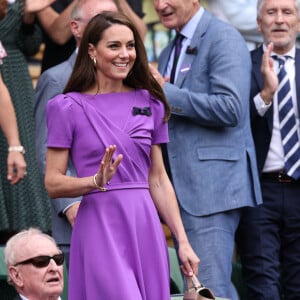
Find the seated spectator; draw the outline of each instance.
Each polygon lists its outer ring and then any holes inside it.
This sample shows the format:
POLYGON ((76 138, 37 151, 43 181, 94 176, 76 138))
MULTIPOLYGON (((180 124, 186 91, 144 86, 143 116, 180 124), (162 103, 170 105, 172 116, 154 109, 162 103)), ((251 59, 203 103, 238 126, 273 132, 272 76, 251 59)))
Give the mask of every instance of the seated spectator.
POLYGON ((15 300, 22 300, 26 299, 35 300, 59 300, 63 290, 63 268, 64 256, 57 246, 53 238, 37 229, 31 227, 30 229, 21 231, 9 239, 6 245, 4 252, 8 275, 8 282, 13 284, 20 297, 15 300))

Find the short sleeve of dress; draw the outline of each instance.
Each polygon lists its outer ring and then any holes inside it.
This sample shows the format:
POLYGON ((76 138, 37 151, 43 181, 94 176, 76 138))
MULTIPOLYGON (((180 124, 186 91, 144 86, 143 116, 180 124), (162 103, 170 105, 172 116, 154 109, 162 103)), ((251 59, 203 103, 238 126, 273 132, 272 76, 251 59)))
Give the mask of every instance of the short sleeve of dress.
POLYGON ((160 101, 154 98, 151 98, 152 102, 151 107, 152 112, 154 121, 154 129, 152 137, 152 144, 158 144, 167 143, 169 142, 168 129, 168 123, 163 120, 165 113, 165 111, 164 104, 160 101))
POLYGON ((48 135, 47 146, 55 148, 71 148, 73 132, 73 127, 74 125, 72 119, 72 100, 65 95, 61 94, 48 101, 47 106, 46 113, 47 121, 48 135))

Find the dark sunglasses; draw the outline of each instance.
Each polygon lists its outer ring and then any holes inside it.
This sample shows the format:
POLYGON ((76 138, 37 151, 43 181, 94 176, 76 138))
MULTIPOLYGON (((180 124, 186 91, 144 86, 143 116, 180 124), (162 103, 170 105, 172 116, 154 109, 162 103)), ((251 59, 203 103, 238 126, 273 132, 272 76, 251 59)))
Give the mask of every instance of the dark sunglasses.
POLYGON ((61 266, 64 262, 64 254, 62 253, 58 254, 57 254, 51 257, 52 256, 39 256, 28 259, 17 263, 15 266, 22 264, 31 264, 37 268, 41 268, 45 267, 49 265, 51 259, 53 259, 58 266, 61 266))

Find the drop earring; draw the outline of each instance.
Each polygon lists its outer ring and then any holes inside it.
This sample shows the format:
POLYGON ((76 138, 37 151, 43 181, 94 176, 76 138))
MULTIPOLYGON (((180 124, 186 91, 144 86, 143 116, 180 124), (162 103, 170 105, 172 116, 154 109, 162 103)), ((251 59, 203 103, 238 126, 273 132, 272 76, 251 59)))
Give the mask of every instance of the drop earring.
POLYGON ((96 66, 96 62, 97 62, 95 57, 93 57, 92 60, 94 64, 94 66, 96 66))

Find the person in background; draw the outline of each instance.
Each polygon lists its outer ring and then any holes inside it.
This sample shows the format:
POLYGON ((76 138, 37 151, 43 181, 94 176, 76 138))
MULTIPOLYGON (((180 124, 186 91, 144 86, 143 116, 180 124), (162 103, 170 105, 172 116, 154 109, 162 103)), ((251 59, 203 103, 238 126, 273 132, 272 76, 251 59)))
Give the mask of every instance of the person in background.
POLYGON ((25 156, 27 166, 26 170, 27 174, 17 185, 11 185, 7 178, 7 165, 8 145, 4 135, 0 132, 0 234, 0 239, 5 242, 8 236, 21 229, 31 226, 37 226, 46 232, 50 231, 50 201, 46 192, 43 181, 37 166, 34 141, 34 120, 33 116, 34 94, 31 77, 28 70, 27 57, 35 54, 39 49, 42 39, 41 33, 38 27, 34 23, 34 14, 25 10, 25 0, 16 0, 14 3, 8 4, 7 16, 0 21, 0 39, 7 53, 7 57, 3 61, 1 68, 1 72, 3 80, 10 94, 13 104, 18 124, 19 137, 22 142, 22 147, 14 148, 14 151, 22 152, 26 151, 25 156))
POLYGON ((114 0, 119 10, 119 11, 128 16, 129 19, 133 22, 137 29, 142 39, 143 40, 144 40, 147 33, 147 27, 145 23, 142 19, 143 15, 142 11, 141 10, 141 4, 138 4, 139 0, 114 0))
POLYGON ((0 21, 5 17, 7 13, 7 9, 8 1, 6 0, 1 0, 0 3, 0 21))
MULTIPOLYGON (((6 138, 9 148, 8 147, 7 166, 7 179, 11 184, 15 184, 19 182, 26 174, 26 164, 23 152, 15 151, 23 147, 20 142, 18 130, 16 117, 13 105, 11 100, 10 95, 0 73, 0 126, 6 138)), ((0 21, 6 16, 7 12, 7 0, 0 0, 0 21)), ((2 60, 7 56, 6 52, 2 45, 0 41, 0 70, 1 68, 2 60)), ((0 208, 4 210, 3 206, 0 208)))
POLYGON ((249 50, 253 50, 262 44, 263 40, 257 28, 256 17, 256 12, 257 0, 233 0, 229 1, 215 0, 208 0, 207 3, 209 11, 214 15, 224 21, 233 25, 243 36, 247 44, 249 50))
POLYGON ((256 164, 255 151, 250 128, 249 97, 251 66, 250 55, 243 38, 232 26, 221 21, 214 17, 196 0, 153 0, 154 7, 162 23, 166 28, 175 30, 177 34, 176 39, 162 51, 158 61, 159 71, 150 66, 154 76, 161 86, 171 107, 171 116, 169 124, 170 143, 167 144, 165 163, 169 165, 170 173, 178 199, 182 218, 191 245, 201 260, 199 280, 212 289, 217 296, 237 300, 238 296, 231 280, 233 251, 235 243, 235 234, 240 220, 241 208, 247 206, 254 206, 262 201, 256 164))
POLYGON ((43 30, 44 46, 43 54, 41 64, 41 73, 42 73, 49 68, 58 64, 66 60, 72 54, 76 47, 76 42, 70 31, 70 17, 71 13, 75 6, 79 2, 76 0, 56 0, 52 5, 45 8, 41 10, 37 13, 37 18, 43 30))
MULTIPOLYGON (((143 8, 143 0, 127 0, 128 5, 132 8, 135 13, 136 14, 141 18, 143 18, 145 14, 144 15, 143 8)), ((117 1, 119 0, 115 0, 117 1)))
MULTIPOLYGON (((45 175, 46 160, 47 140, 46 107, 48 100, 61 93, 62 93, 72 72, 78 51, 78 49, 73 53, 68 60, 45 71, 39 78, 35 91, 35 107, 34 111, 35 123, 35 138, 38 166, 41 174, 45 175)), ((58 244, 63 251, 65 255, 68 266, 71 235, 72 227, 74 223, 81 197, 69 198, 51 199, 52 234, 58 244)), ((117 6, 113 0, 80 0, 73 10, 71 17, 70 26, 79 48, 83 33, 88 22, 92 17, 103 11, 117 11, 117 6)), ((77 176, 71 161, 69 161, 67 173, 72 176, 77 176)))
POLYGON ((248 299, 267 300, 293 300, 300 299, 300 201, 300 144, 299 140, 300 132, 300 52, 295 45, 296 39, 300 29, 300 0, 258 0, 257 13, 258 28, 262 35, 264 40, 263 46, 251 52, 252 62, 252 77, 250 99, 252 132, 254 139, 263 197, 263 204, 253 208, 246 208, 243 213, 237 237, 238 252, 241 258, 243 272, 248 291, 248 299))
POLYGON ((69 299, 118 299, 122 290, 122 298, 130 300, 145 299, 170 300, 170 279, 168 255, 165 237, 158 214, 159 213, 171 230, 178 242, 182 270, 186 276, 191 276, 198 271, 199 260, 192 249, 183 228, 174 191, 163 166, 160 144, 168 141, 167 123, 169 108, 163 93, 160 87, 149 72, 146 53, 143 42, 133 22, 124 15, 116 12, 105 12, 96 16, 90 20, 83 34, 74 68, 63 94, 57 96, 48 102, 47 109, 48 143, 45 184, 51 198, 83 196, 72 232, 69 278, 69 299), (66 176, 69 155, 72 160, 78 177, 66 176), (102 270, 113 270, 111 276, 102 270))
POLYGON ((26 163, 24 157, 24 151, 20 153, 19 149, 24 149, 20 142, 19 137, 16 117, 13 105, 11 101, 9 93, 6 86, 3 81, 0 73, 0 126, 7 140, 8 145, 7 166, 7 180, 12 184, 16 184, 22 179, 26 176, 26 163))
POLYGON ((54 239, 48 235, 35 228, 29 228, 28 230, 24 230, 12 236, 7 242, 4 251, 5 261, 7 268, 8 278, 8 282, 14 286, 19 295, 15 300, 22 300, 26 299, 31 300, 59 300, 63 290, 63 270, 64 256, 57 246, 54 239))
MULTIPOLYGON (((77 4, 79 0, 57 0, 52 4, 53 0, 48 0, 38 3, 34 0, 27 0, 29 9, 34 11, 38 10, 36 15, 44 33, 44 40, 45 46, 42 61, 41 72, 66 60, 74 50, 76 46, 75 40, 70 29, 69 25, 71 12, 77 4)), ((136 1, 118 0, 111 0, 114 1, 118 8, 131 18, 136 24, 142 37, 145 37, 147 30, 146 24, 142 20, 141 13, 141 6, 136 1)))

